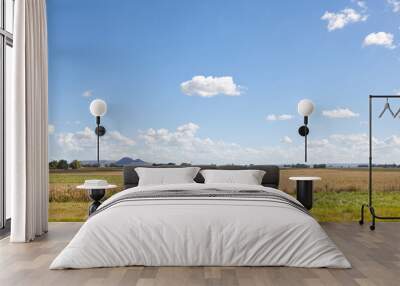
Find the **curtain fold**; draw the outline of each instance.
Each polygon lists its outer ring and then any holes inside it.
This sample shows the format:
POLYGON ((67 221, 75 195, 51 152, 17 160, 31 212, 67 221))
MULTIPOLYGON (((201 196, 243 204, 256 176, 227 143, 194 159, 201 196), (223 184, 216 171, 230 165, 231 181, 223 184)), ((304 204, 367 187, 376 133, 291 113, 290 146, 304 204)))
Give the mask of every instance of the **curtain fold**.
POLYGON ((9 175, 6 179, 10 180, 11 194, 11 242, 26 242, 30 241, 46 232, 48 228, 48 115, 48 71, 47 38, 46 5, 45 0, 16 0, 15 4, 14 35, 14 56, 13 93, 10 99, 12 108, 6 116, 7 124, 7 136, 11 136, 10 145, 5 147, 9 155, 6 163, 10 170, 9 175))

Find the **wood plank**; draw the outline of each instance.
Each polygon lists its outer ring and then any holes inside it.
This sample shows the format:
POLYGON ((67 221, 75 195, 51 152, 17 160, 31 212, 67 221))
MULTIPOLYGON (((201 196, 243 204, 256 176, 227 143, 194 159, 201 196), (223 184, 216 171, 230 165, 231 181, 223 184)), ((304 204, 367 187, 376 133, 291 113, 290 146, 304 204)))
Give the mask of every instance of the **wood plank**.
POLYGON ((231 286, 302 285, 308 286, 331 285, 359 285, 363 286, 398 285, 398 273, 400 273, 400 223, 395 222, 385 223, 378 224, 375 232, 369 231, 368 226, 360 226, 355 223, 322 223, 323 228, 348 258, 352 264, 353 269, 316 269, 281 267, 142 267, 144 266, 74 270, 64 270, 52 271, 47 268, 51 262, 80 228, 81 223, 50 223, 50 230, 48 234, 32 243, 24 244, 9 244, 8 239, 0 240, 0 285, 46 285, 55 286, 64 285, 68 286, 77 285, 119 285, 154 286, 178 286, 185 285, 204 286, 227 285, 231 286))

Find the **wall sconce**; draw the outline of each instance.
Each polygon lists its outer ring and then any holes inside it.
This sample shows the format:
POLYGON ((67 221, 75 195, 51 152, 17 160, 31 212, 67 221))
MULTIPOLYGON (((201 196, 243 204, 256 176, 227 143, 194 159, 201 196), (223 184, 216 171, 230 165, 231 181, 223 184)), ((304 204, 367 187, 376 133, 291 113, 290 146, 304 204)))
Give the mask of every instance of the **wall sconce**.
POLYGON ((308 116, 312 113, 314 109, 314 105, 312 101, 307 99, 302 99, 298 104, 298 113, 304 117, 304 125, 299 128, 298 130, 299 134, 305 138, 305 162, 307 162, 307 136, 309 133, 309 128, 307 127, 308 123, 308 116))
POLYGON ((97 135, 97 161, 98 167, 100 167, 99 152, 99 138, 104 135, 105 135, 106 131, 106 129, 102 126, 100 126, 100 117, 105 115, 107 111, 107 106, 106 102, 100 99, 94 99, 90 104, 90 111, 92 115, 96 117, 96 122, 97 126, 95 130, 95 134, 97 135))

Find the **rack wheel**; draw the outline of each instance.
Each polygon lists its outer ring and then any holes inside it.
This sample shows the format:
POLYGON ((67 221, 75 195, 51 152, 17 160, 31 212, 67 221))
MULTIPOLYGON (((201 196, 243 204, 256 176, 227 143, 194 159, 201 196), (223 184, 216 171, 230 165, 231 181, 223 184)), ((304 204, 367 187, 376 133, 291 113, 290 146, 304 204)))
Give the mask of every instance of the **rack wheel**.
POLYGON ((362 225, 364 224, 363 220, 359 220, 359 224, 362 225))
POLYGON ((370 230, 375 230, 375 226, 373 225, 371 225, 370 228, 370 230))

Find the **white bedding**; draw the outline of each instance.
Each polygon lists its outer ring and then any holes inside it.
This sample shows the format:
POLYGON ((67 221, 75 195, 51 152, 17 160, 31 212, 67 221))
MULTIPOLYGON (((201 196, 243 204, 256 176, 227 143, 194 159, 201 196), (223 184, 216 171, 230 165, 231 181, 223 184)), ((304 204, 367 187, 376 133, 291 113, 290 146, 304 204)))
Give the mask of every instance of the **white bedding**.
MULTIPOLYGON (((350 268, 350 264, 321 227, 311 216, 289 205, 260 199, 232 198, 165 198, 134 201, 124 201, 111 206, 88 219, 65 249, 61 252, 51 264, 50 269, 106 267, 134 265, 157 266, 280 266, 350 268)), ((261 190, 282 195, 295 201, 292 197, 278 190, 255 185, 207 184, 193 184, 135 187, 116 194, 103 203, 100 208, 131 192, 162 190, 200 190, 206 188, 220 188, 232 190, 261 190)))

